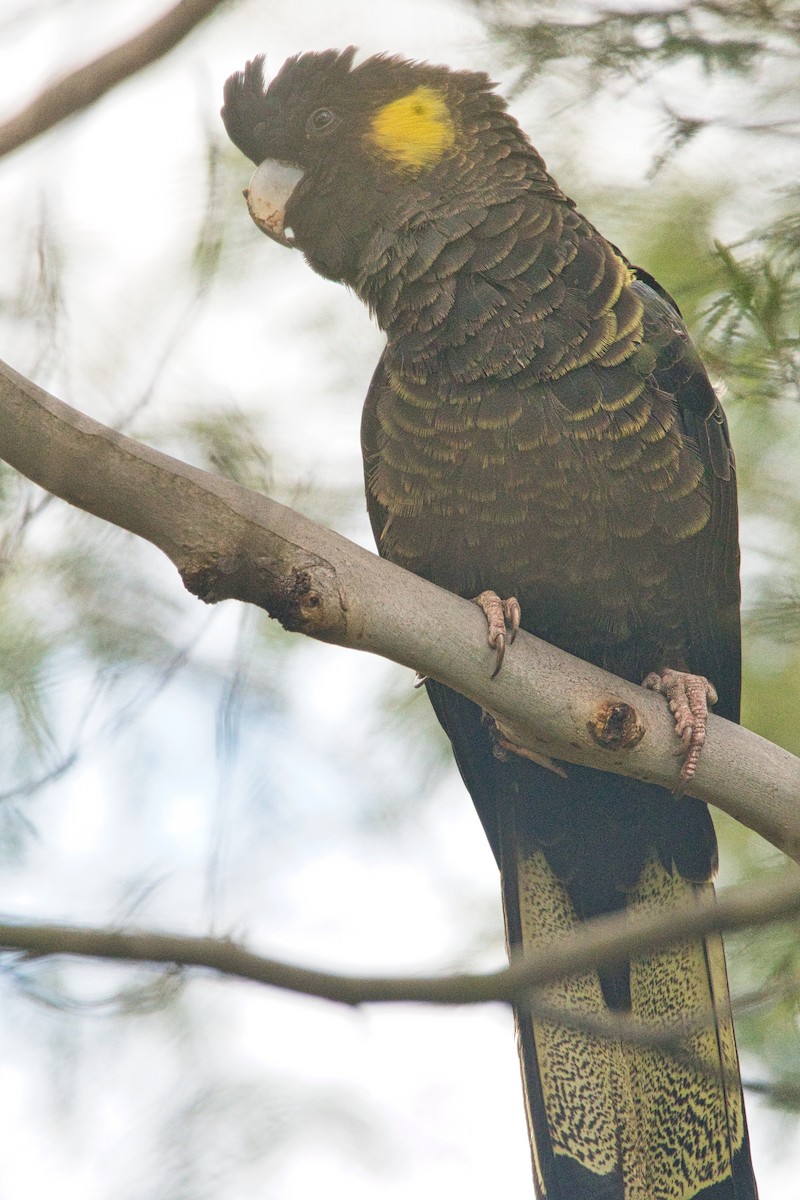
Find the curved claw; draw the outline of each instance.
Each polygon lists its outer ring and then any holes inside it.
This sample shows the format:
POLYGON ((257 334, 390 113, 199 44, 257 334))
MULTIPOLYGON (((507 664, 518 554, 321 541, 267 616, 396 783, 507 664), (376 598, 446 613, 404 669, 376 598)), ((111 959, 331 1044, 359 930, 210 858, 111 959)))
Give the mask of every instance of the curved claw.
POLYGON ((658 672, 650 672, 643 682, 643 686, 665 696, 675 719, 675 731, 680 740, 683 761, 675 794, 680 795, 695 776, 697 765, 705 741, 709 705, 716 703, 718 697, 715 687, 704 677, 670 669, 664 669, 658 672))
POLYGON ((491 677, 496 678, 503 664, 507 645, 512 644, 520 627, 521 611, 519 603, 514 596, 503 601, 494 591, 486 590, 473 600, 483 611, 488 623, 488 646, 496 652, 496 663, 491 677))
POLYGON ((520 626, 521 618, 521 607, 516 597, 511 597, 503 601, 503 610, 506 623, 510 630, 509 644, 513 644, 520 626))
POLYGON ((506 639, 504 631, 498 635, 494 642, 490 639, 489 643, 496 651, 496 664, 491 676, 492 679, 496 678, 500 671, 505 657, 506 639))

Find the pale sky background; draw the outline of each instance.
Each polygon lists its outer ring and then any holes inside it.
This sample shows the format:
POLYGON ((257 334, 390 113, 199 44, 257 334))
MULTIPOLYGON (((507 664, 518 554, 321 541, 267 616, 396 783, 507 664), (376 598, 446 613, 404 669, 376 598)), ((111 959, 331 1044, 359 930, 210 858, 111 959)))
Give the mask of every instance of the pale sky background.
MULTIPOLYGON (((260 620, 230 604, 213 613, 183 594, 173 569, 151 547, 131 546, 133 568, 167 596, 195 665, 193 682, 168 686, 144 707, 134 729, 105 737, 116 710, 101 695, 83 729, 93 748, 64 780, 38 794, 28 812, 37 834, 0 870, 0 909, 5 915, 230 933, 265 953, 336 970, 396 972, 496 965, 502 956, 497 877, 488 848, 455 772, 443 778, 401 718, 385 730, 378 698, 387 691, 408 700, 411 674, 367 657, 309 642, 294 651, 285 701, 276 709, 253 700, 243 711, 235 766, 217 727, 219 679, 243 664, 260 620), (436 795, 403 819, 393 809, 431 787, 436 795)), ((219 1200, 301 1200, 318 1192, 361 1200, 373 1197, 530 1200, 532 1189, 511 1018, 500 1008, 443 1011, 397 1006, 352 1012, 242 984, 195 978, 172 1014, 115 1015, 115 993, 150 973, 78 964, 57 972, 35 964, 25 969, 38 1001, 4 980, 0 1029, 0 1200, 137 1200, 170 1196, 219 1200), (76 1010, 66 1014, 46 1004, 49 990, 69 991, 76 1010)), ((65 248, 62 321, 46 354, 40 327, 29 334, 0 312, 0 355, 82 410, 113 422, 142 396, 166 347, 175 343, 156 379, 156 400, 135 428, 155 439, 196 400, 267 412, 268 450, 280 467, 282 499, 316 482, 360 486, 359 409, 383 340, 356 300, 259 235, 246 216, 226 248, 226 268, 197 307, 189 333, 174 339, 191 295, 186 264, 203 213, 206 129, 217 128, 223 80, 263 49, 272 74, 292 52, 356 43, 365 54, 385 50, 485 70, 509 86, 513 80, 467 7, 442 0, 392 3, 302 1, 292 5, 244 3, 226 10, 173 54, 64 126, 0 164, 0 256, 6 281, 25 277, 42 211, 65 248)), ((0 0, 0 112, 11 112, 44 81, 106 47, 162 11, 162 3, 0 0)), ((594 180, 643 187, 656 115, 646 96, 577 106, 566 80, 541 112, 528 99, 516 107, 535 143, 556 169, 566 131, 583 130, 582 149, 594 180)), ((777 1123, 748 1099, 756 1168, 764 1200, 800 1198, 798 1123, 777 1123)), ((49 682, 61 706, 65 745, 98 681, 74 660, 49 682)), ((681 158, 680 171, 711 174, 730 162, 730 143, 723 138, 681 158)), ((368 546, 372 541, 360 507, 338 527, 368 546)), ((223 180, 234 198, 249 179, 244 158, 223 180)), ((70 517, 54 509, 37 534, 55 539, 70 517)), ((273 631, 275 671, 286 670, 288 636, 273 631)), ((580 176, 571 149, 563 159, 573 193, 580 176)), ((87 536, 114 543, 100 523, 86 522, 87 536)), ((139 675, 129 685, 132 702, 149 684, 139 675)), ((730 229, 744 218, 731 206, 730 229)))

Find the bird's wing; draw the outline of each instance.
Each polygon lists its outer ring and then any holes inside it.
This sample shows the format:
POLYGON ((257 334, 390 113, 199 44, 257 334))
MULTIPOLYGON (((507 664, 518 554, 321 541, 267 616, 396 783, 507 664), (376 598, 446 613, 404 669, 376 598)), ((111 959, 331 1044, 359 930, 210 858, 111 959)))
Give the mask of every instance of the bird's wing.
POLYGON ((676 616, 685 626, 692 653, 691 670, 710 679, 720 696, 715 712, 733 721, 739 720, 741 667, 738 521, 735 465, 725 415, 701 361, 687 333, 674 301, 647 276, 635 280, 632 286, 643 302, 645 340, 657 353, 652 375, 656 387, 673 397, 685 437, 695 447, 703 467, 711 511, 707 526, 683 548, 678 557, 678 587, 675 594, 676 616))

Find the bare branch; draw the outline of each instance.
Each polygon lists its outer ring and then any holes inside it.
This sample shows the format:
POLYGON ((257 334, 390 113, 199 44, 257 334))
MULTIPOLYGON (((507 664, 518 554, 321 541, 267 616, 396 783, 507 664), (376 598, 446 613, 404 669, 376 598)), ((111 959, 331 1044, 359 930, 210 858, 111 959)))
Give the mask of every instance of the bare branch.
POLYGON ((133 37, 47 87, 17 114, 0 126, 0 158, 20 147, 75 113, 89 106, 115 86, 166 54, 217 8, 225 0, 180 0, 177 4, 133 37))
POLYGON ((745 1090, 761 1096, 776 1106, 789 1109, 800 1109, 800 1082, 778 1080, 768 1081, 759 1081, 751 1079, 742 1078, 742 1086, 745 1090))
MULTIPOLYGON (((9 368, 0 364, 0 458, 60 498, 151 541, 174 562, 188 588, 207 603, 233 598, 261 606, 289 630, 389 658, 453 687, 493 714, 517 742, 546 755, 675 787, 679 766, 673 724, 662 698, 522 633, 506 655, 502 672, 493 680, 494 655, 487 645, 484 620, 474 605, 399 568, 266 497, 142 445, 73 410, 9 368)), ((748 731, 714 716, 691 792, 727 812, 800 862, 800 759, 748 731)))
MULTIPOLYGON (((762 925, 800 913, 800 884, 795 872, 774 882, 732 888, 715 900, 702 900, 664 912, 614 914, 588 921, 554 945, 537 951, 535 960, 516 959, 506 968, 489 973, 423 977, 362 977, 323 972, 262 957, 233 942, 223 939, 40 924, 0 924, 0 946, 36 956, 67 955, 194 967, 348 1005, 384 1002, 425 1002, 442 1006, 500 1001, 526 1004, 532 990, 564 977, 628 959, 632 956, 707 935, 762 925)), ((604 1032, 617 1038, 627 1026, 616 1023, 604 1032)))

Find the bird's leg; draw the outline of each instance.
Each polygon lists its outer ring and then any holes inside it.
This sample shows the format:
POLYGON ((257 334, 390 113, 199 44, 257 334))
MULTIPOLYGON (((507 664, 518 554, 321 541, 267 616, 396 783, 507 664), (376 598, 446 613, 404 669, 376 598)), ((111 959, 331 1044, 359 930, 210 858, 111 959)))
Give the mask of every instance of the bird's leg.
POLYGON ((681 741, 684 758, 676 791, 678 796, 694 777, 698 760, 705 740, 709 705, 716 703, 718 697, 714 686, 704 677, 666 668, 659 671, 649 673, 642 683, 644 687, 662 694, 667 700, 675 719, 675 731, 681 741))
MULTIPOLYGON (((486 590, 473 600, 486 615, 488 627, 488 644, 496 653, 496 666, 491 678, 496 677, 502 666, 506 645, 513 643, 520 627, 521 608, 516 596, 503 600, 494 591, 486 590)), ((565 778, 567 772, 549 756, 538 753, 531 748, 517 741, 513 731, 505 726, 495 717, 484 710, 482 714, 482 722, 491 737, 493 755, 501 761, 507 761, 510 755, 521 757, 538 764, 565 778)))
POLYGON ((524 758, 550 770, 562 777, 567 778, 566 769, 560 764, 555 762, 550 756, 538 753, 529 747, 517 741, 514 733, 491 714, 484 710, 482 714, 482 723, 489 733, 492 745, 492 752, 495 758, 504 762, 512 755, 524 758))
MULTIPOLYGON (((472 600, 480 607, 486 618, 488 626, 488 644, 496 653, 496 665, 491 677, 495 678, 502 667, 506 645, 513 643, 520 625, 521 609, 518 601, 514 596, 503 601, 494 591, 486 590, 472 600)), ((413 684, 414 688, 421 688, 429 677, 417 672, 413 684)))
POLYGON ((513 643, 520 625, 521 609, 518 600, 514 597, 503 600, 494 591, 486 590, 473 599, 484 613, 488 626, 488 644, 496 653, 496 664, 491 678, 496 677, 502 666, 507 644, 513 643))

